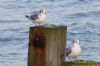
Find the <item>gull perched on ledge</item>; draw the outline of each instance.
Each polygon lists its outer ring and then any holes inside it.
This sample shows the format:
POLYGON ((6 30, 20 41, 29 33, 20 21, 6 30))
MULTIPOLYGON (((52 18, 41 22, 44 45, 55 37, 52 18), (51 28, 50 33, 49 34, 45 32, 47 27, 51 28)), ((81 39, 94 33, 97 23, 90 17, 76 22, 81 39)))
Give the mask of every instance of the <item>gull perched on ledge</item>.
POLYGON ((42 23, 43 23, 46 18, 46 14, 45 10, 41 9, 38 13, 33 14, 29 16, 28 15, 24 15, 27 16, 25 17, 31 20, 32 22, 40 25, 42 23))
POLYGON ((74 39, 73 42, 73 46, 70 48, 71 47, 67 48, 67 49, 65 53, 65 54, 70 60, 71 62, 73 58, 74 58, 76 62, 77 55, 78 57, 81 51, 80 45, 79 44, 79 40, 78 39, 74 39))

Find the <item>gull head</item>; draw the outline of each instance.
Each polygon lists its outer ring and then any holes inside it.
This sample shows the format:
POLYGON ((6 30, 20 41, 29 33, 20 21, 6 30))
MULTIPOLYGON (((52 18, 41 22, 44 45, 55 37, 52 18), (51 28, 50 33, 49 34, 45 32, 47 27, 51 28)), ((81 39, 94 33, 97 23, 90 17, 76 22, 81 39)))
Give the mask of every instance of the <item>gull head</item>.
POLYGON ((42 13, 46 14, 46 12, 43 8, 42 10, 41 8, 40 13, 42 13))
POLYGON ((75 43, 79 44, 79 40, 78 39, 74 39, 73 41, 74 45, 75 43))

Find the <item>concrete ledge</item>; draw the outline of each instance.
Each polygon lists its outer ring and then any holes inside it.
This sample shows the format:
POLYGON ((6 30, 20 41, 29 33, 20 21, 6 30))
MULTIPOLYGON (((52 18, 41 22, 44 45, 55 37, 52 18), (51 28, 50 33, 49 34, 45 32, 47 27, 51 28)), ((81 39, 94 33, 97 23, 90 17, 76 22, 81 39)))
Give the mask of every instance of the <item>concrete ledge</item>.
POLYGON ((87 61, 79 61, 77 62, 68 62, 62 63, 62 66, 100 66, 100 62, 87 61))

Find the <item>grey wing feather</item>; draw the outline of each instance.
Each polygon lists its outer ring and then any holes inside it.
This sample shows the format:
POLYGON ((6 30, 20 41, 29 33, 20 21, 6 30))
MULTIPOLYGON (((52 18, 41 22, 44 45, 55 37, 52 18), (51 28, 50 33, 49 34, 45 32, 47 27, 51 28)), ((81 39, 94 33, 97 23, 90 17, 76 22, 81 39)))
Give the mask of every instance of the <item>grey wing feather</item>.
POLYGON ((35 15, 31 15, 30 18, 32 20, 34 20, 38 19, 38 14, 33 14, 35 15))
POLYGON ((70 46, 69 49, 68 47, 65 53, 67 57, 71 52, 72 51, 70 46))

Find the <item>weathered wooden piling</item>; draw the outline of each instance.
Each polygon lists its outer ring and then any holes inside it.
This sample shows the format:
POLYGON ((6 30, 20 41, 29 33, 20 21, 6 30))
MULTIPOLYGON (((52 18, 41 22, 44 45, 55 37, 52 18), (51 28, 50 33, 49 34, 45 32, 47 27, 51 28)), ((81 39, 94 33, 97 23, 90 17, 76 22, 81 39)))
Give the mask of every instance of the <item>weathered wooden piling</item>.
POLYGON ((35 27, 30 27, 29 38, 29 42, 28 57, 28 66, 61 66, 61 63, 65 61, 64 52, 64 51, 66 47, 66 39, 67 27, 65 26, 55 26, 49 27, 37 26, 35 27))

